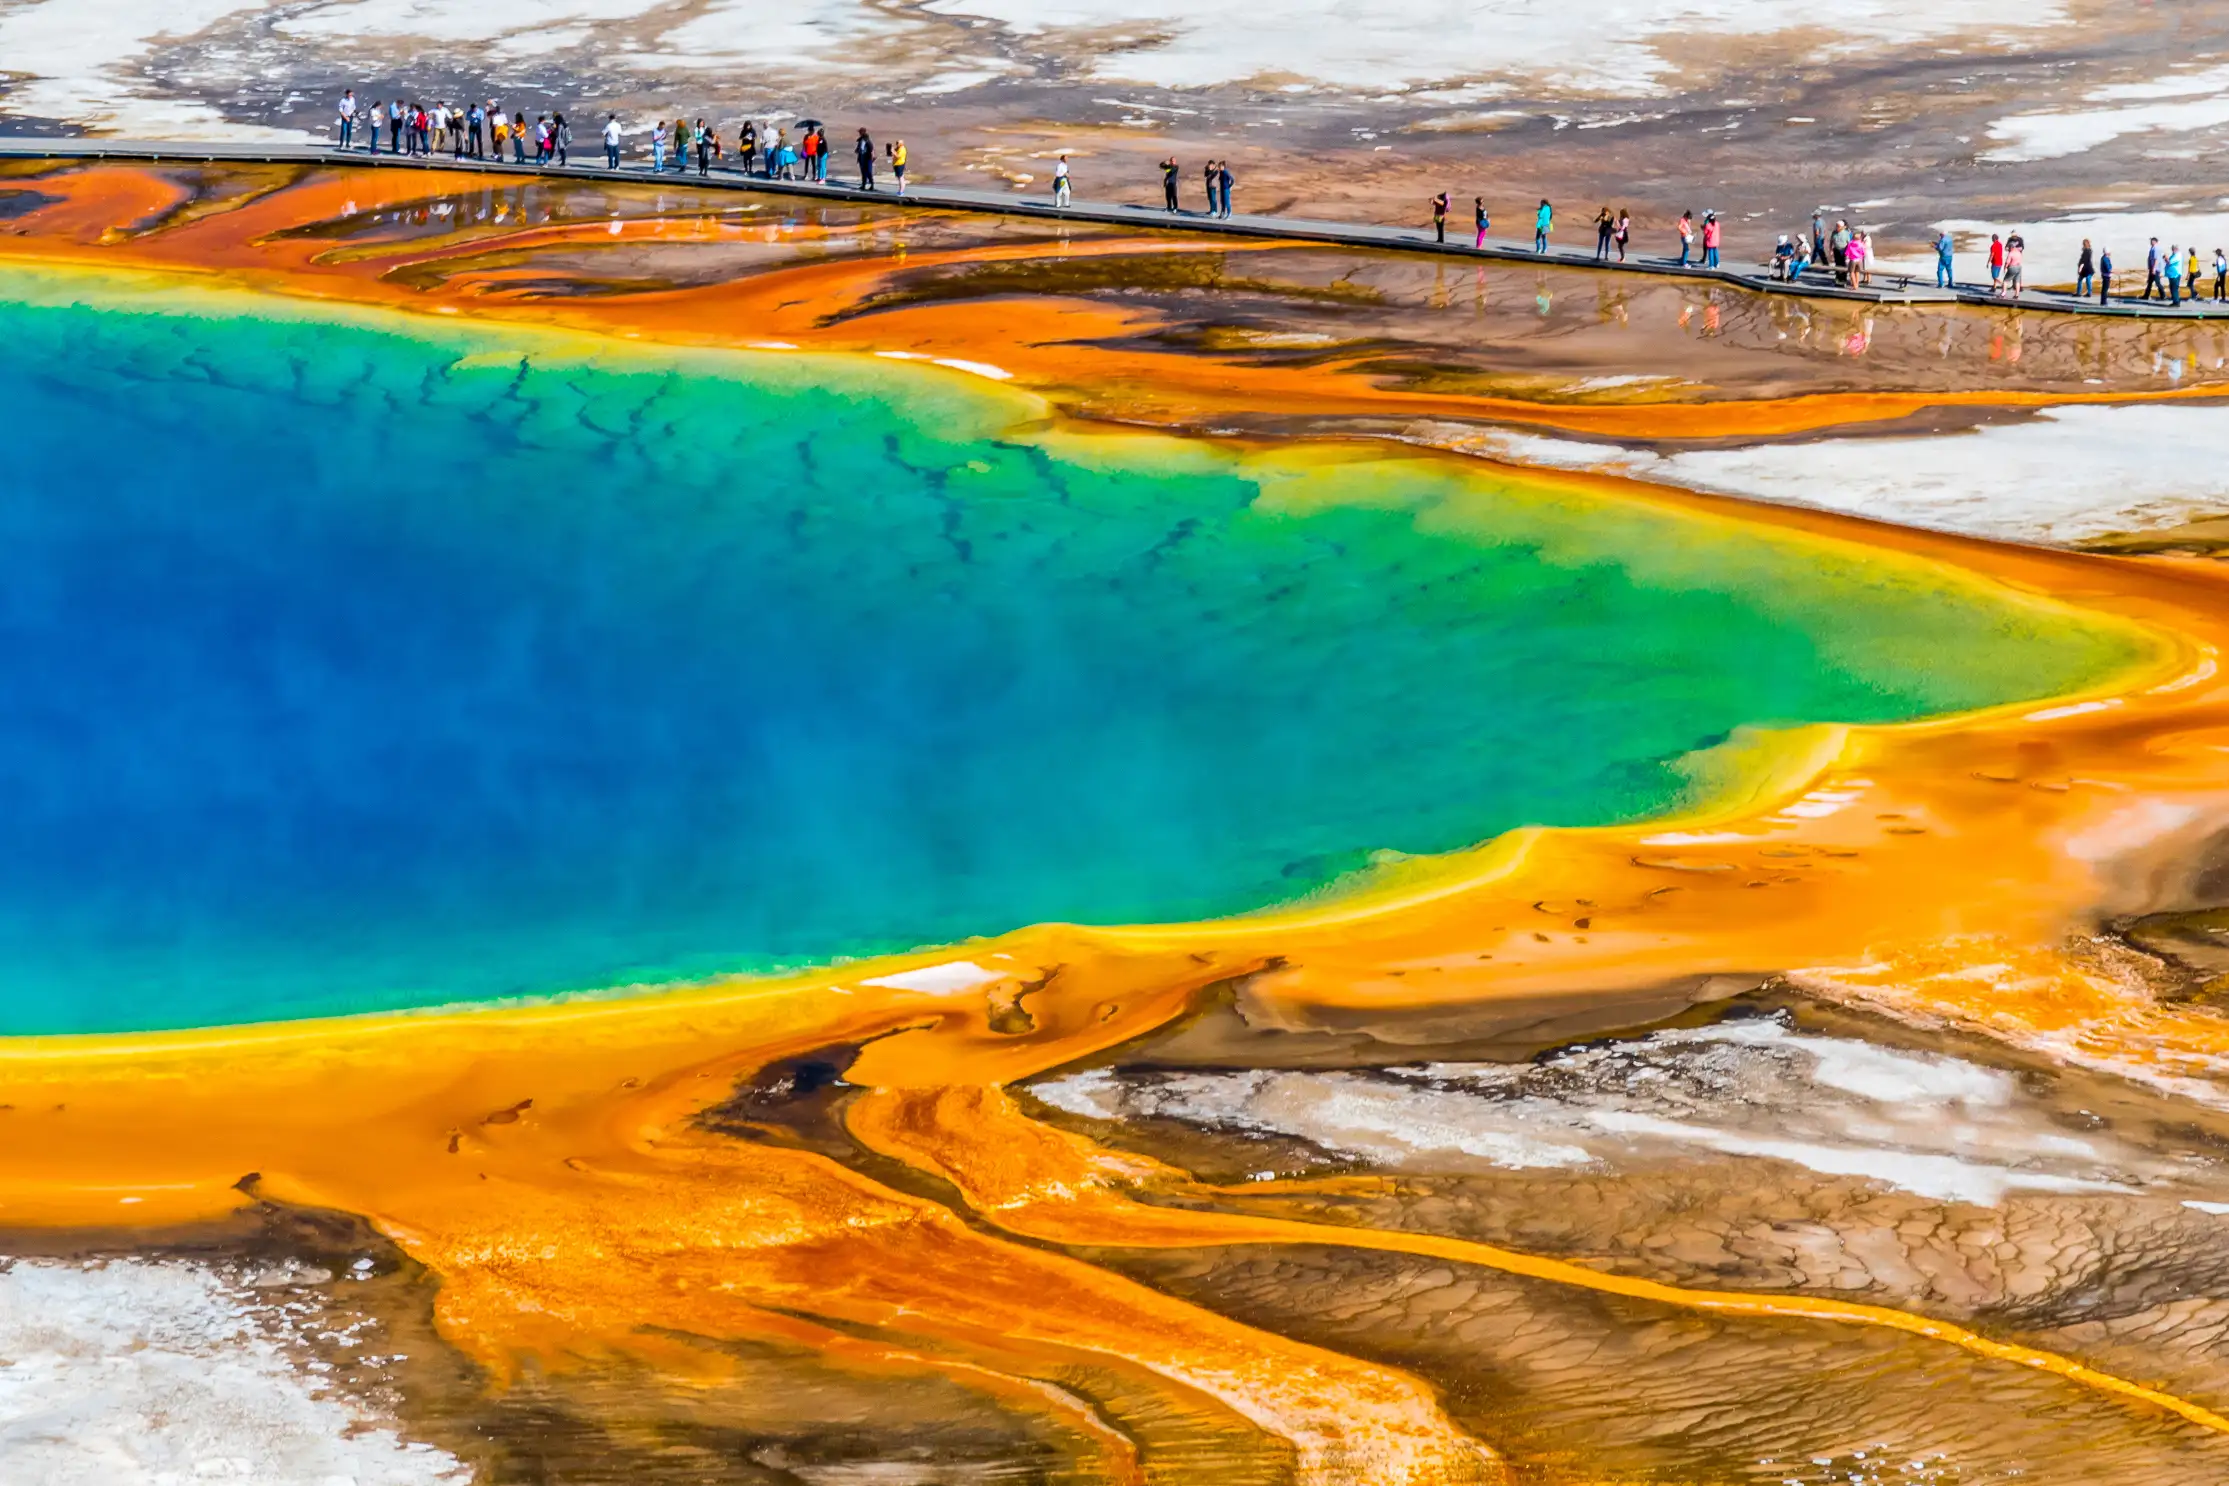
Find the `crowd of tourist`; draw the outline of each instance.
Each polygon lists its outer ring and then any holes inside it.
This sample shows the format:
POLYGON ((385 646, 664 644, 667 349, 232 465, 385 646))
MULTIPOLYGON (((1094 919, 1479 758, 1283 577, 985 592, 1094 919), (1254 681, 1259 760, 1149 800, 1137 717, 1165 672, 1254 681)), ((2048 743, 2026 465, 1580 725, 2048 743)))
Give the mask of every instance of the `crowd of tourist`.
MULTIPOLYGON (((500 161, 568 166, 574 133, 563 112, 507 112, 497 99, 463 104, 379 99, 362 105, 351 88, 338 102, 338 148, 397 154, 500 161)), ((770 179, 827 183, 833 146, 824 123, 805 118, 788 127, 747 119, 735 131, 733 166, 721 131, 700 117, 654 121, 647 141, 650 169, 708 176, 715 165, 770 179)), ((1869 288, 1876 260, 1869 234, 1839 219, 1828 225, 1822 209, 1804 231, 1780 234, 1766 264, 1773 280, 1798 284, 1822 276, 1838 287, 1869 288)), ((2147 246, 2142 301, 2197 302, 2209 270, 2214 302, 2229 302, 2229 254, 2218 248, 2204 264, 2196 246, 2162 245, 2155 236, 2147 246)), ((1677 223, 1677 267, 1720 268, 1723 225, 1717 212, 1682 211, 1677 223)), ((908 147, 902 138, 877 145, 863 126, 851 144, 858 189, 877 190, 877 164, 887 169, 898 195, 907 193, 908 147)), ((1991 294, 2017 302, 2027 291, 2026 243, 2018 230, 1990 236, 1987 264, 1991 294)), ((2114 302, 2115 260, 2084 238, 2074 270, 2074 297, 2114 302)), ((1634 228, 1630 211, 1603 205, 1594 217, 1596 263, 1625 263, 1634 228)), ((1230 219, 1235 176, 1228 160, 1208 159, 1203 168, 1205 216, 1230 219)), ((1955 288, 1953 239, 1946 229, 1934 241, 1936 287, 1955 288)), ((615 113, 601 127, 605 166, 620 169, 627 135, 615 113)), ((1172 156, 1160 162, 1166 211, 1181 212, 1181 163, 1172 156)), ((1547 255, 1555 223, 1554 205, 1542 198, 1534 218, 1533 251, 1547 255)), ((1073 204, 1069 158, 1062 153, 1053 169, 1052 198, 1059 209, 1073 204)), ((1444 189, 1430 200, 1435 240, 1444 244, 1451 197, 1444 189)), ((1491 221, 1484 197, 1474 198, 1474 247, 1484 248, 1491 221)))
MULTIPOLYGON (((531 123, 522 111, 509 112, 496 100, 466 104, 378 99, 362 105, 351 89, 345 91, 337 107, 338 146, 377 155, 384 148, 390 154, 501 161, 539 165, 569 165, 574 132, 562 112, 539 113, 531 123)), ((825 126, 816 120, 798 120, 795 130, 747 119, 735 133, 733 169, 771 179, 827 182, 832 147, 825 126)), ((647 143, 652 170, 709 175, 715 164, 728 168, 730 149, 718 130, 701 117, 654 121, 647 143)), ((906 192, 908 149, 902 138, 885 142, 879 155, 867 129, 860 128, 853 146, 859 187, 875 190, 878 161, 886 166, 898 194, 906 192)), ((616 114, 608 114, 601 130, 605 166, 619 170, 627 136, 616 114)), ((1057 195, 1066 196, 1066 156, 1062 156, 1057 195)))

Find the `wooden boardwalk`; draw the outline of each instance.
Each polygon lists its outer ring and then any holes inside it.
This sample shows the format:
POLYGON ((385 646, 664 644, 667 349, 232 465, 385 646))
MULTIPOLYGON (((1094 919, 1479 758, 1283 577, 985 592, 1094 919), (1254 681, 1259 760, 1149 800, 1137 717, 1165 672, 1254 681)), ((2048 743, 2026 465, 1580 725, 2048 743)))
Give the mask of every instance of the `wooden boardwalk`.
MULTIPOLYGON (((1706 268, 1664 256, 1633 254, 1624 262, 1597 260, 1592 252, 1555 247, 1537 254, 1529 242, 1495 238, 1476 248, 1451 218, 1451 240, 1440 244, 1430 230, 1238 213, 1220 220, 1200 211, 1167 212, 1161 205, 1081 200, 1057 209, 1048 196, 916 184, 901 198, 887 180, 872 193, 844 183, 771 180, 717 164, 708 176, 672 171, 657 175, 642 161, 624 161, 617 172, 604 168, 600 146, 573 152, 596 162, 545 167, 434 154, 414 156, 308 144, 242 144, 0 136, 0 159, 40 158, 150 162, 273 163, 536 176, 593 181, 654 182, 811 200, 1091 223, 1192 235, 1263 239, 1716 283, 1758 293, 1860 304, 2014 307, 1983 284, 1961 283, 1950 289, 1934 288, 1931 277, 1876 272, 1871 288, 1840 288, 1818 267, 1796 282, 1780 281, 1762 266, 1706 268)), ((2031 290, 2016 303, 2021 310, 2044 313, 2173 320, 2229 319, 2229 303, 2186 298, 2179 308, 2160 300, 2117 298, 2107 305, 2055 291, 2031 290)), ((2141 284, 2141 272, 2116 277, 2141 284)))

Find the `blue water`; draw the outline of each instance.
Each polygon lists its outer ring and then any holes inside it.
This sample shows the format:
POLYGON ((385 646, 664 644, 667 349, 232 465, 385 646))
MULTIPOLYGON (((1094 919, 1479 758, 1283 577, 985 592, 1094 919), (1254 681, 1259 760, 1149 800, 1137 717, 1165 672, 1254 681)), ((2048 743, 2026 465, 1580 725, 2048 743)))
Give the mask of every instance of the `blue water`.
POLYGON ((2042 637, 1963 590, 1872 592, 1866 573, 1802 573, 1796 548, 1746 551, 1734 586, 1650 580, 1666 529, 1505 493, 1507 528, 1444 519, 1459 482, 1409 466, 1354 466, 1318 479, 1333 499, 1263 500, 1260 468, 1226 452, 1087 457, 997 435, 1000 408, 902 367, 841 373, 799 359, 733 363, 725 375, 628 351, 593 366, 473 341, 302 319, 23 304, 0 304, 0 396, 12 433, 0 495, 0 1032, 196 1026, 597 988, 916 946, 1047 920, 1168 921, 1246 910, 1315 889, 1383 847, 1440 852, 1527 822, 1604 822, 1660 810, 1686 787, 1675 760, 1749 722, 1886 718, 2052 691, 2128 659, 2124 639, 2042 637), (1976 668, 1909 663, 1945 642, 1987 653, 1976 668))

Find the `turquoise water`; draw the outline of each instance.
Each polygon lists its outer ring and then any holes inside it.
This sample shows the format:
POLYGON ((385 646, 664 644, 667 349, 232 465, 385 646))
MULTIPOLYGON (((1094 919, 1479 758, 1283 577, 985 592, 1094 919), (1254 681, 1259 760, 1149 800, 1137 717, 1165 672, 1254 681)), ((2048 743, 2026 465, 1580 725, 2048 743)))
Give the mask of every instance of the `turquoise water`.
POLYGON ((206 1025, 558 992, 914 947, 1049 920, 1192 920, 1291 899, 1362 865, 1373 848, 1438 853, 1525 823, 1604 823, 1667 808, 1687 785, 1677 760, 1749 723, 1889 719, 2065 690, 2132 658, 2126 635, 2037 620, 1978 591, 1624 509, 1460 477, 1422 460, 1302 470, 1204 445, 1003 435, 1018 406, 944 373, 796 358, 665 359, 623 348, 590 362, 554 343, 209 301, 196 316, 125 296, 96 309, 51 292, 0 306, 0 400, 12 411, 0 534, 0 1031, 23 1033, 206 1025))

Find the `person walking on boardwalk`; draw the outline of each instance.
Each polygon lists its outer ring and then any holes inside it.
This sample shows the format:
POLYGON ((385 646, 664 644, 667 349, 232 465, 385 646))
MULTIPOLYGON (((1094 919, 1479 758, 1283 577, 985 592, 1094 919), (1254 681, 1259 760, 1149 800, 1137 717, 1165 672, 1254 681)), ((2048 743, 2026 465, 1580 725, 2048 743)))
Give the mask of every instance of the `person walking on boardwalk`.
POLYGON ((1235 178, 1227 159, 1217 162, 1217 182, 1221 204, 1220 218, 1227 220, 1232 216, 1232 188, 1235 178))
POLYGON ((1446 240, 1446 230, 1447 218, 1450 201, 1449 194, 1443 189, 1432 198, 1431 205, 1436 242, 1444 244, 1446 240))
POLYGON ((906 194, 907 185, 906 176, 908 161, 908 152, 905 142, 900 138, 890 143, 886 149, 896 187, 896 193, 902 197, 906 194))
POLYGON ((2077 299, 2086 298, 2094 286, 2096 264, 2092 243, 2086 237, 2081 244, 2075 268, 2075 281, 2074 294, 2077 299))
POLYGON ((1678 235, 1680 243, 1679 267, 1690 266, 1695 236, 1695 227, 1691 210, 1683 210, 1678 225, 1678 235))
POLYGON ((2214 298, 2216 302, 2229 301, 2229 254, 2217 247, 2213 256, 2212 264, 2214 275, 2214 298))
POLYGON ((1626 251, 1630 236, 1631 226, 1630 214, 1626 209, 1620 208, 1613 229, 1613 240, 1616 250, 1617 261, 1623 263, 1626 259, 1626 251))
POLYGON ((1491 225, 1489 216, 1482 197, 1474 198, 1474 223, 1476 231, 1474 248, 1483 248, 1487 232, 1491 225))
POLYGON ((1061 154, 1056 161, 1053 177, 1053 194, 1055 208, 1066 209, 1071 205, 1071 186, 1067 154, 1061 154))
POLYGON ((1177 213, 1180 209, 1178 184, 1181 168, 1178 161, 1172 156, 1159 163, 1163 178, 1165 210, 1170 213, 1177 213))
POLYGON ((1720 264, 1721 226, 1716 212, 1706 212, 1702 225, 1701 234, 1704 253, 1704 267, 1715 270, 1720 264))
POLYGON ((2189 298, 2195 301, 2200 297, 2200 266, 2198 250, 2192 245, 2187 251, 2185 270, 2185 281, 2189 298))
POLYGON ((2098 297, 2100 306, 2109 304, 2114 266, 2109 248, 2101 251, 2098 258, 2098 297))
POLYGON ((694 128, 694 135, 697 153, 698 171, 700 178, 708 177, 711 159, 712 145, 711 132, 703 119, 699 117, 694 128))
POLYGON ((1598 212, 1594 222, 1597 232, 1597 245, 1595 253, 1595 262, 1606 262, 1609 258, 1615 218, 1610 209, 1605 204, 1598 212))
POLYGON ((1536 212, 1534 246, 1536 253, 1545 254, 1548 248, 1549 237, 1553 229, 1553 210, 1551 202, 1543 197, 1536 212))
POLYGON ((662 173, 668 140, 666 122, 661 118, 654 122, 651 141, 653 173, 662 173))
POLYGON ((607 169, 615 170, 619 169, 623 132, 615 113, 610 113, 603 131, 603 142, 607 169))
POLYGON ((2007 241, 2005 251, 2005 274, 2004 285, 2006 296, 2017 301, 2023 292, 2025 240, 2015 233, 2007 241))
POLYGON ((2001 294, 2005 257, 2005 247, 2000 235, 1992 232, 1988 254, 1988 269, 1991 282, 1991 294, 2001 294))
POLYGON ((2141 298, 2147 301, 2152 298, 2156 288, 2162 298, 2166 297, 2159 242, 2155 236, 2150 241, 2146 256, 2146 282, 2141 298))
POLYGON ((875 148, 868 131, 864 126, 858 129, 854 150, 859 172, 860 190, 875 190, 874 179, 875 148))
POLYGON ((2182 257, 2177 247, 2170 245, 2165 256, 2163 270, 2170 307, 2180 307, 2183 272, 2182 257))
POLYGON ((339 141, 337 149, 344 150, 351 148, 358 111, 356 98, 352 89, 346 89, 337 106, 337 117, 339 141))
POLYGON ((1934 246, 1937 258, 1936 271, 1936 287, 1947 289, 1954 287, 1953 265, 1954 241, 1947 228, 1940 231, 1934 246))

